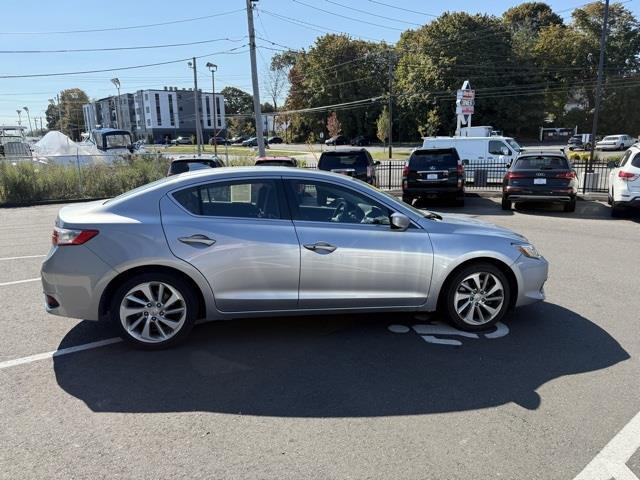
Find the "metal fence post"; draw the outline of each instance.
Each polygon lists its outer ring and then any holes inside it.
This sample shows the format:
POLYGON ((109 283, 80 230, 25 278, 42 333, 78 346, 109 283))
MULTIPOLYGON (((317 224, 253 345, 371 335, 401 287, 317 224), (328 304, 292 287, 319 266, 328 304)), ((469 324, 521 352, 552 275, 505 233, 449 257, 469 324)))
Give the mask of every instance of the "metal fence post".
POLYGON ((391 179, 392 173, 392 168, 391 161, 388 161, 388 189, 391 190, 392 186, 392 177, 391 179))
POLYGON ((76 148, 76 161, 78 172, 78 196, 81 197, 82 195, 82 178, 80 165, 79 156, 79 150, 80 149, 76 148))

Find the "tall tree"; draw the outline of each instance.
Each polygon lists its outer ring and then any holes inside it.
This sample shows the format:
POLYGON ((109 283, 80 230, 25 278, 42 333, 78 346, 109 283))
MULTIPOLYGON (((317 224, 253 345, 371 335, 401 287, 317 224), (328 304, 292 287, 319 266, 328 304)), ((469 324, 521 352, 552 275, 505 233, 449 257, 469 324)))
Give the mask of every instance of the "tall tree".
POLYGON ((230 114, 251 113, 253 112, 253 96, 243 90, 229 86, 222 89, 220 93, 223 95, 225 103, 225 112, 230 114))
POLYGON ((83 111, 82 106, 89 102, 89 98, 84 91, 78 88, 64 89, 60 94, 61 124, 60 129, 67 135, 74 140, 81 140, 81 134, 85 128, 83 111))

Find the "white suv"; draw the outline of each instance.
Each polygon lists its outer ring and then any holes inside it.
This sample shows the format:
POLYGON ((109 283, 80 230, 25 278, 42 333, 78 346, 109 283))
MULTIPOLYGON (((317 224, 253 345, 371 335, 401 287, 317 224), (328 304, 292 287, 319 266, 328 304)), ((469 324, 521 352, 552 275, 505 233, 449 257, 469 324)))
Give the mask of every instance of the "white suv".
POLYGON ((623 150, 631 146, 636 143, 636 139, 628 135, 624 134, 620 134, 616 135, 605 136, 601 141, 596 142, 596 150, 623 150))
POLYGON ((619 163, 611 171, 609 175, 609 184, 608 191, 609 203, 611 206, 611 215, 615 217, 620 216, 623 211, 626 207, 640 207, 640 144, 636 144, 629 148, 619 163))

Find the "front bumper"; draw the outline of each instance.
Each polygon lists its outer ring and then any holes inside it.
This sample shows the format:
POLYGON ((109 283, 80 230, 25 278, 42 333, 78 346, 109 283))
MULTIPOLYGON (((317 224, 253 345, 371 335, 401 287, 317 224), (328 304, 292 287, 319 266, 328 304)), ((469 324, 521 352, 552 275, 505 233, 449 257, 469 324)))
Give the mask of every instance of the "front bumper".
POLYGON ((45 306, 48 313, 68 317, 89 320, 99 320, 99 304, 102 293, 108 282, 118 273, 84 245, 72 246, 53 247, 42 265, 41 274, 44 295, 46 299, 45 306))
POLYGON ((515 306, 518 307, 545 300, 544 285, 548 277, 548 261, 543 257, 536 259, 531 258, 521 255, 512 267, 517 274, 519 288, 515 306))

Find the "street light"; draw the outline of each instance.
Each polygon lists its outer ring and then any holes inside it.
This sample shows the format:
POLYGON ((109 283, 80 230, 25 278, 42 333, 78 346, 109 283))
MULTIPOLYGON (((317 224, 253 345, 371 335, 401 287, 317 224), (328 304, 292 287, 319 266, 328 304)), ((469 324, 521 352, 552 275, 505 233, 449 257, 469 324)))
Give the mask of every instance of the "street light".
POLYGON ((28 117, 29 127, 31 133, 33 136, 33 131, 31 123, 29 110, 28 107, 24 106, 23 109, 27 114, 28 117))
POLYGON ((189 68, 193 69, 194 77, 194 104, 195 110, 194 114, 195 118, 196 132, 197 154, 200 155, 201 153, 202 131, 201 133, 201 117, 199 114, 198 87, 197 84, 197 69, 196 58, 194 57, 188 63, 189 68))
POLYGON ((111 81, 117 89, 118 94, 117 98, 116 113, 116 127, 118 128, 122 128, 120 124, 121 124, 120 119, 120 86, 121 86, 120 82, 118 78, 112 78, 111 81))
POLYGON ((214 126, 213 130, 214 136, 213 141, 214 139, 214 154, 217 155, 217 106, 215 90, 215 73, 217 70, 217 65, 209 62, 205 66, 210 70, 212 77, 212 86, 213 108, 213 122, 214 126))
POLYGON ((21 109, 17 109, 16 111, 18 115, 18 125, 21 126, 21 109))

